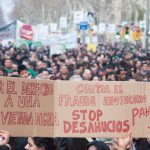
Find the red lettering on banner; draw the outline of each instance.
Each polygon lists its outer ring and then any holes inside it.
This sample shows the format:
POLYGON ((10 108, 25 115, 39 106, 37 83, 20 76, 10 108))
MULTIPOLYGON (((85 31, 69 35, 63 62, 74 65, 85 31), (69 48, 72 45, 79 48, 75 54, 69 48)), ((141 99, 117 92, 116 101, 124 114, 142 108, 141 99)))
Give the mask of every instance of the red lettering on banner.
POLYGON ((74 110, 72 113, 73 120, 78 120, 80 118, 79 111, 80 110, 74 110))
POLYGON ((41 113, 39 112, 35 114, 35 125, 40 126, 58 126, 59 124, 58 114, 55 112, 56 113, 51 112, 41 113))
POLYGON ((73 120, 79 120, 79 119, 83 120, 87 120, 87 119, 91 121, 100 121, 100 118, 103 114, 104 113, 100 110, 75 110, 72 112, 72 116, 73 120))
POLYGON ((122 132, 122 121, 118 121, 116 125, 116 129, 118 133, 121 132, 122 132))
POLYGON ((82 120, 85 120, 86 118, 87 110, 80 110, 80 114, 82 114, 82 120))
POLYGON ((130 120, 121 121, 117 120, 119 121, 111 120, 107 121, 103 121, 101 117, 102 117, 103 113, 101 110, 74 110, 72 113, 72 119, 75 120, 71 122, 64 120, 64 133, 92 133, 103 132, 105 133, 110 132, 114 133, 114 132, 118 133, 123 132, 128 132, 130 128, 129 121, 130 120))
POLYGON ((95 130, 95 132, 101 132, 101 127, 100 122, 94 122, 95 130))
POLYGON ((110 89, 109 85, 93 85, 89 84, 91 85, 85 84, 79 84, 76 89, 76 93, 81 93, 79 94, 84 93, 111 93, 111 89, 110 89))
POLYGON ((2 124, 5 125, 33 125, 33 116, 31 112, 1 112, 2 124))
POLYGON ((19 108, 30 107, 40 107, 39 97, 38 99, 38 97, 26 96, 19 96, 18 99, 18 106, 19 108))
MULTIPOLYGON (((102 132, 107 132, 108 128, 107 130, 107 122, 101 122, 101 127, 102 131, 101 129, 102 132)), ((100 125, 100 124, 99 123, 99 125, 100 125)))
POLYGON ((64 133, 69 133, 71 131, 72 127, 71 123, 67 121, 64 121, 64 133))
POLYGON ((108 121, 95 122, 91 121, 92 122, 84 121, 86 122, 82 121, 83 122, 76 121, 68 122, 70 121, 65 121, 63 122, 64 126, 64 133, 93 133, 102 133, 100 132, 106 133, 110 132, 113 133, 128 132, 130 128, 129 121, 130 120, 127 120, 123 121, 110 121, 106 122, 108 121))
POLYGON ((78 126, 78 121, 74 121, 72 124, 72 130, 73 128, 72 133, 79 133, 78 126))
POLYGON ((130 95, 126 96, 104 96, 103 106, 104 105, 120 105, 131 104, 135 105, 133 104, 141 104, 146 103, 147 99, 146 95, 130 95))
POLYGON ((4 107, 13 107, 13 103, 11 95, 8 95, 7 99, 4 105, 4 107))
POLYGON ((122 85, 114 85, 114 93, 123 93, 123 89, 122 85))
POLYGON ((115 121, 109 121, 108 124, 108 131, 110 132, 114 132, 115 130, 115 121))
POLYGON ((89 133, 93 133, 94 131, 95 130, 92 122, 89 122, 89 126, 87 132, 89 133))
POLYGON ((1 79, 0 81, 0 93, 3 94, 4 94, 4 88, 3 90, 4 83, 1 79))
POLYGON ((95 96, 76 96, 72 97, 69 95, 60 95, 59 98, 59 106, 96 106, 96 100, 95 96))
POLYGON ((128 132, 130 128, 129 123, 128 119, 127 121, 126 119, 123 123, 124 129, 123 127, 123 132, 128 132))
MULTIPOLYGON (((81 122, 80 126, 81 124, 80 133, 85 133, 87 129, 86 124, 85 122, 81 122)), ((97 128, 96 127, 96 129, 97 129, 97 128)))
POLYGON ((15 82, 13 81, 7 81, 7 94, 17 94, 17 92, 15 90, 15 82))
POLYGON ((46 96, 51 95, 53 94, 54 86, 53 84, 45 83, 40 83, 26 82, 22 82, 22 90, 21 94, 24 95, 30 95, 34 96, 32 95, 36 96, 34 95, 39 96, 46 96))
POLYGON ((145 118, 150 116, 150 106, 147 107, 143 108, 145 107, 137 108, 133 108, 132 111, 132 125, 135 126, 135 122, 138 117, 139 119, 143 117, 145 117, 145 118))

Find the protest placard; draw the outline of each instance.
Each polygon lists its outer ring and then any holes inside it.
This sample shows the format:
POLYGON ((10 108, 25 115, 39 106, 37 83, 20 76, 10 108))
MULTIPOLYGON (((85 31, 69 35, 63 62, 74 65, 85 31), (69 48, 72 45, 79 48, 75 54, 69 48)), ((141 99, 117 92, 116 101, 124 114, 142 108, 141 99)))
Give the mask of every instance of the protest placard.
POLYGON ((150 84, 143 82, 107 82, 109 81, 104 82, 98 81, 100 82, 84 82, 58 81, 56 89, 57 89, 57 93, 55 97, 55 104, 56 112, 58 112, 60 127, 56 128, 55 134, 56 136, 60 135, 68 137, 118 137, 126 135, 130 129, 133 137, 150 137, 150 103, 149 99, 150 95, 148 92, 150 88, 150 84))
POLYGON ((146 82, 127 82, 91 81, 93 82, 85 81, 80 81, 76 82, 70 81, 61 81, 39 80, 30 79, 8 78, 0 77, 0 129, 7 130, 11 133, 12 136, 30 136, 53 137, 120 137, 126 135, 130 129, 132 137, 150 137, 150 95, 149 91, 150 87, 150 83, 146 82))
POLYGON ((57 117, 57 113, 55 113, 54 108, 54 81, 46 81, 22 79, 10 78, 0 78, 0 129, 7 130, 11 133, 12 136, 53 136, 54 134, 54 126, 57 126, 58 122, 57 117))

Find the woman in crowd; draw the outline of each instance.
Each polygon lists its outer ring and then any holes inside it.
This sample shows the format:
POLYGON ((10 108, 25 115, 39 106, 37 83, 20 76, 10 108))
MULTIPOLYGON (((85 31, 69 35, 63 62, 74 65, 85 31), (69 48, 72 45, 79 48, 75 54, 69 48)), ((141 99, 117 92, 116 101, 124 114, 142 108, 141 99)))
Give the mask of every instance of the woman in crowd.
MULTIPOLYGON (((48 138, 36 137, 28 137, 28 142, 26 146, 25 147, 26 150, 58 150, 58 146, 56 140, 52 138, 48 138)), ((7 150, 11 150, 11 148, 8 144, 9 140, 9 133, 6 131, 0 130, 0 150, 5 150, 7 146, 7 150)))

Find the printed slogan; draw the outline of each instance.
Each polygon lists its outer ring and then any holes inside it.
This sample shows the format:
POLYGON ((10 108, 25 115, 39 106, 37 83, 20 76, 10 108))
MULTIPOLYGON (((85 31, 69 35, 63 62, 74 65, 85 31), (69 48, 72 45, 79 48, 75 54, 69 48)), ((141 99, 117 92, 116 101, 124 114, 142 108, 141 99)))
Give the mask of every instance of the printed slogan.
POLYGON ((0 77, 0 129, 7 130, 14 136, 31 136, 54 137, 122 137, 131 129, 132 137, 149 137, 150 135, 150 83, 146 82, 113 82, 109 81, 101 82, 103 81, 96 82, 82 81, 80 82, 64 81, 37 80, 33 79, 8 78, 0 77))

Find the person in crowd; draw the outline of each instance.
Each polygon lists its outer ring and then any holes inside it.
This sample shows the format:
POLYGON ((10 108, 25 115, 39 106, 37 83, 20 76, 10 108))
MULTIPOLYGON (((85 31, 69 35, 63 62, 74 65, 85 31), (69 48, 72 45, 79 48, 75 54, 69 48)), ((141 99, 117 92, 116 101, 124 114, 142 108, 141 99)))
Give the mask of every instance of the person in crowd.
POLYGON ((41 69, 40 68, 38 77, 41 79, 50 79, 50 72, 46 69, 41 69))
POLYGON ((92 80, 92 74, 90 69, 85 69, 82 75, 83 80, 87 80, 88 81, 92 80))
POLYGON ((93 141, 87 144, 87 149, 85 150, 110 150, 109 146, 103 142, 101 141, 93 141))
MULTIPOLYGON (((96 52, 91 52, 87 51, 85 46, 80 45, 75 49, 71 49, 62 54, 58 54, 48 55, 47 51, 42 47, 29 50, 29 48, 20 46, 19 48, 11 46, 6 47, 0 46, 0 76, 10 76, 14 77, 31 78, 33 75, 36 80, 36 76, 40 76, 44 79, 59 80, 75 80, 94 81, 98 82, 105 81, 130 81, 132 80, 142 82, 146 82, 150 81, 150 52, 146 52, 143 50, 135 47, 135 51, 127 51, 125 47, 122 43, 116 43, 113 45, 108 43, 106 44, 100 44, 96 52), (34 76, 31 71, 29 74, 29 68, 33 70, 37 74, 34 76), (47 70, 41 73, 40 71, 45 69, 47 70), (50 77, 48 74, 50 73, 50 77)), ((85 139, 75 138, 64 138, 65 140, 61 140, 59 149, 62 150, 84 150, 86 149, 85 145, 89 142, 85 139), (64 148, 62 143, 66 143, 65 144, 64 148)), ((149 147, 149 142, 147 138, 136 140, 134 144, 137 150, 147 150, 149 147)), ((23 150, 22 146, 14 149, 17 150, 23 150)), ((17 139, 17 146, 21 142, 17 139)), ((23 144, 27 142, 23 139, 23 144)))
MULTIPOLYGON (((58 145, 57 140, 53 138, 49 138, 35 137, 28 137, 28 139, 27 143, 25 147, 25 150, 58 150, 58 145)), ((7 143, 9 143, 9 136, 10 136, 9 132, 1 130, 0 131, 0 150, 11 150, 11 146, 7 143), (9 149, 6 149, 7 148, 9 149)))
POLYGON ((70 76, 69 71, 67 65, 63 64, 65 65, 61 65, 60 68, 60 78, 63 80, 69 80, 70 76))
POLYGON ((4 63, 5 71, 6 69, 7 73, 10 73, 12 70, 12 66, 13 62, 8 56, 6 59, 5 57, 4 63))
POLYGON ((0 150, 11 150, 11 148, 9 144, 8 145, 9 139, 9 135, 10 137, 9 132, 2 130, 0 130, 0 150))
POLYGON ((18 73, 21 78, 30 78, 30 75, 26 66, 24 65, 19 65, 18 68, 18 73))
POLYGON ((7 72, 3 66, 0 66, 0 76, 7 76, 7 72))
POLYGON ((58 150, 58 145, 55 139, 51 138, 47 138, 37 137, 28 137, 28 142, 26 146, 25 147, 26 150, 58 150))
POLYGON ((22 61, 22 65, 26 66, 26 67, 28 71, 31 75, 32 77, 36 77, 37 75, 37 74, 33 69, 31 64, 32 64, 30 60, 25 59, 25 60, 22 61))
POLYGON ((129 131, 126 137, 122 138, 117 138, 115 143, 111 141, 111 145, 110 142, 106 142, 98 140, 97 142, 97 140, 89 142, 87 145, 86 150, 128 150, 126 149, 131 148, 131 143, 132 139, 131 136, 131 132, 129 131))

